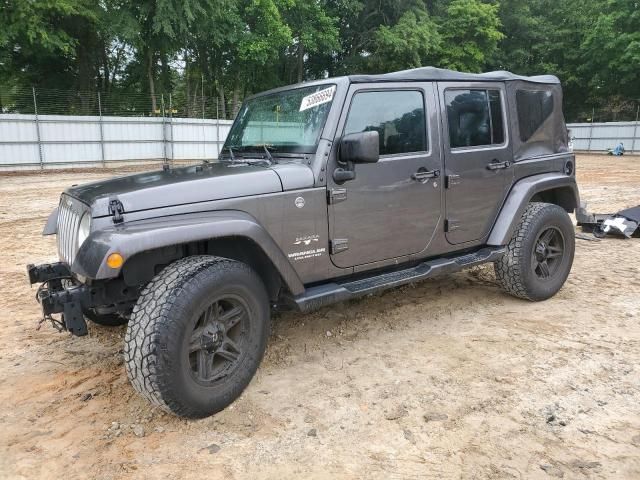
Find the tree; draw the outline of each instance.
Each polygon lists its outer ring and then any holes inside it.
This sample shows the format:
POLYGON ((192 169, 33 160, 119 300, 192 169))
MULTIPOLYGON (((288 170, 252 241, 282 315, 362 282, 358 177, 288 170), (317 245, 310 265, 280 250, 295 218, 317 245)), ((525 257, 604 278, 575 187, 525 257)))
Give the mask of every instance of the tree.
POLYGON ((323 4, 315 0, 295 0, 284 10, 284 18, 292 33, 293 44, 289 49, 296 60, 297 81, 302 82, 305 77, 305 56, 316 54, 320 52, 334 52, 340 49, 339 36, 336 19, 328 15, 323 4))
POLYGON ((430 17, 426 9, 414 8, 403 13, 394 26, 381 25, 376 31, 372 42, 373 51, 369 61, 370 69, 382 72, 414 68, 426 65, 435 57, 442 47, 442 37, 438 30, 438 26, 430 17))
POLYGON ((498 5, 482 2, 478 0, 453 0, 444 8, 444 14, 438 20, 443 40, 443 46, 439 58, 440 66, 456 70, 480 72, 497 49, 498 43, 504 36, 500 31, 501 23, 498 14, 498 5))
POLYGON ((640 100, 640 3, 636 0, 609 0, 603 2, 601 12, 595 19, 593 26, 585 31, 584 41, 581 46, 581 65, 577 67, 578 72, 586 78, 594 96, 620 96, 640 100))
POLYGON ((567 118, 576 119, 591 118, 591 110, 596 104, 595 98, 604 99, 603 92, 593 88, 593 77, 598 75, 598 69, 586 65, 593 59, 600 57, 600 52, 593 51, 585 55, 584 44, 588 32, 592 31, 595 23, 602 11, 600 0, 564 0, 560 2, 553 0, 503 0, 500 11, 505 36, 489 63, 489 68, 498 68, 510 70, 526 75, 550 73, 559 77, 563 85, 565 103, 564 108, 567 118))
POLYGON ((180 104, 182 114, 213 115, 216 97, 223 117, 232 117, 247 94, 304 80, 356 73, 377 73, 429 65, 468 71, 504 69, 527 75, 545 73, 557 74, 564 86, 565 111, 569 119, 585 119, 593 107, 610 104, 615 112, 633 109, 640 96, 640 5, 637 0, 421 0, 91 0, 0 0, 0 108, 20 111, 32 103, 30 86, 36 86, 42 97, 45 88, 80 92, 84 94, 51 94, 54 112, 93 113, 96 91, 103 94, 103 110, 145 113, 159 110, 158 96, 171 93, 173 101, 180 104))

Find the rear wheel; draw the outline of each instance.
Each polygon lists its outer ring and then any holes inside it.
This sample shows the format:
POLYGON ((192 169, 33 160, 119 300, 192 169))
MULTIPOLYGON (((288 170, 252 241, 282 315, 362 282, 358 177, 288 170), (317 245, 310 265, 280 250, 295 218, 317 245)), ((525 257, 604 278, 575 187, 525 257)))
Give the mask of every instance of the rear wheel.
POLYGON ((261 280, 249 266, 240 262, 209 256, 195 256, 180 260, 166 267, 143 291, 133 311, 126 334, 124 351, 128 375, 135 389, 155 404, 177 415, 190 418, 202 418, 220 411, 236 399, 246 387, 255 373, 264 353, 270 329, 269 304, 266 290, 261 280))
POLYGON ((497 280, 505 291, 517 297, 535 301, 545 300, 556 294, 566 281, 573 262, 575 246, 575 234, 573 225, 567 213, 561 207, 551 204, 534 202, 528 205, 503 257, 494 264, 497 280))

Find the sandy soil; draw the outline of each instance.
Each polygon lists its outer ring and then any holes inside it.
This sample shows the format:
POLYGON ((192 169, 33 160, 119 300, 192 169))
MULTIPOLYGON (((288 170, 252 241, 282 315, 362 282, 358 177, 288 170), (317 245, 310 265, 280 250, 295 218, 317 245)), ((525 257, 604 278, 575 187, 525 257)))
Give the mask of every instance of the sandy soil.
MULTIPOLYGON (((0 265, 1 307, 4 328, 0 330, 0 478, 337 478, 640 478, 640 240, 607 239, 600 242, 578 240, 575 264, 567 284, 555 298, 543 303, 529 303, 506 296, 496 287, 492 270, 487 266, 388 292, 383 295, 325 309, 311 315, 288 314, 277 317, 267 355, 254 381, 240 399, 220 415, 201 421, 184 421, 158 411, 137 396, 128 383, 122 361, 123 328, 90 327, 90 336, 78 339, 54 332, 48 325, 36 331, 39 310, 25 276, 25 264, 55 260, 54 240, 39 236, 45 219, 65 185, 106 177, 106 172, 0 176, 0 244, 5 258, 0 265)), ((599 213, 640 204, 640 158, 580 157, 578 167, 583 198, 599 213)))

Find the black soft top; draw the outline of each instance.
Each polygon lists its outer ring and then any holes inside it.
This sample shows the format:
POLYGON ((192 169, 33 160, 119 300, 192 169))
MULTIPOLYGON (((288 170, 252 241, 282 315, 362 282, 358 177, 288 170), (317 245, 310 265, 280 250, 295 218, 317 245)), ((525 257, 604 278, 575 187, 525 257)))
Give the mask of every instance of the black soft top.
POLYGON ((560 84, 559 79, 555 76, 551 75, 529 76, 521 76, 505 71, 497 71, 478 74, 462 72, 432 67, 422 67, 419 68, 377 75, 353 75, 348 77, 352 83, 389 82, 416 81, 516 81, 521 81, 542 84, 560 84))

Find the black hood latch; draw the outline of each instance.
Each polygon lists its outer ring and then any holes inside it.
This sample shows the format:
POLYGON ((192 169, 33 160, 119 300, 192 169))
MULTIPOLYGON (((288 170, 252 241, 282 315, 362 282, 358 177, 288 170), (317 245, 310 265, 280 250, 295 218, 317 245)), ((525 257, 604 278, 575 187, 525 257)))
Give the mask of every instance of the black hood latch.
POLYGON ((121 201, 116 198, 110 198, 108 208, 109 215, 113 216, 113 224, 121 224, 124 220, 123 216, 124 212, 124 207, 121 201))

